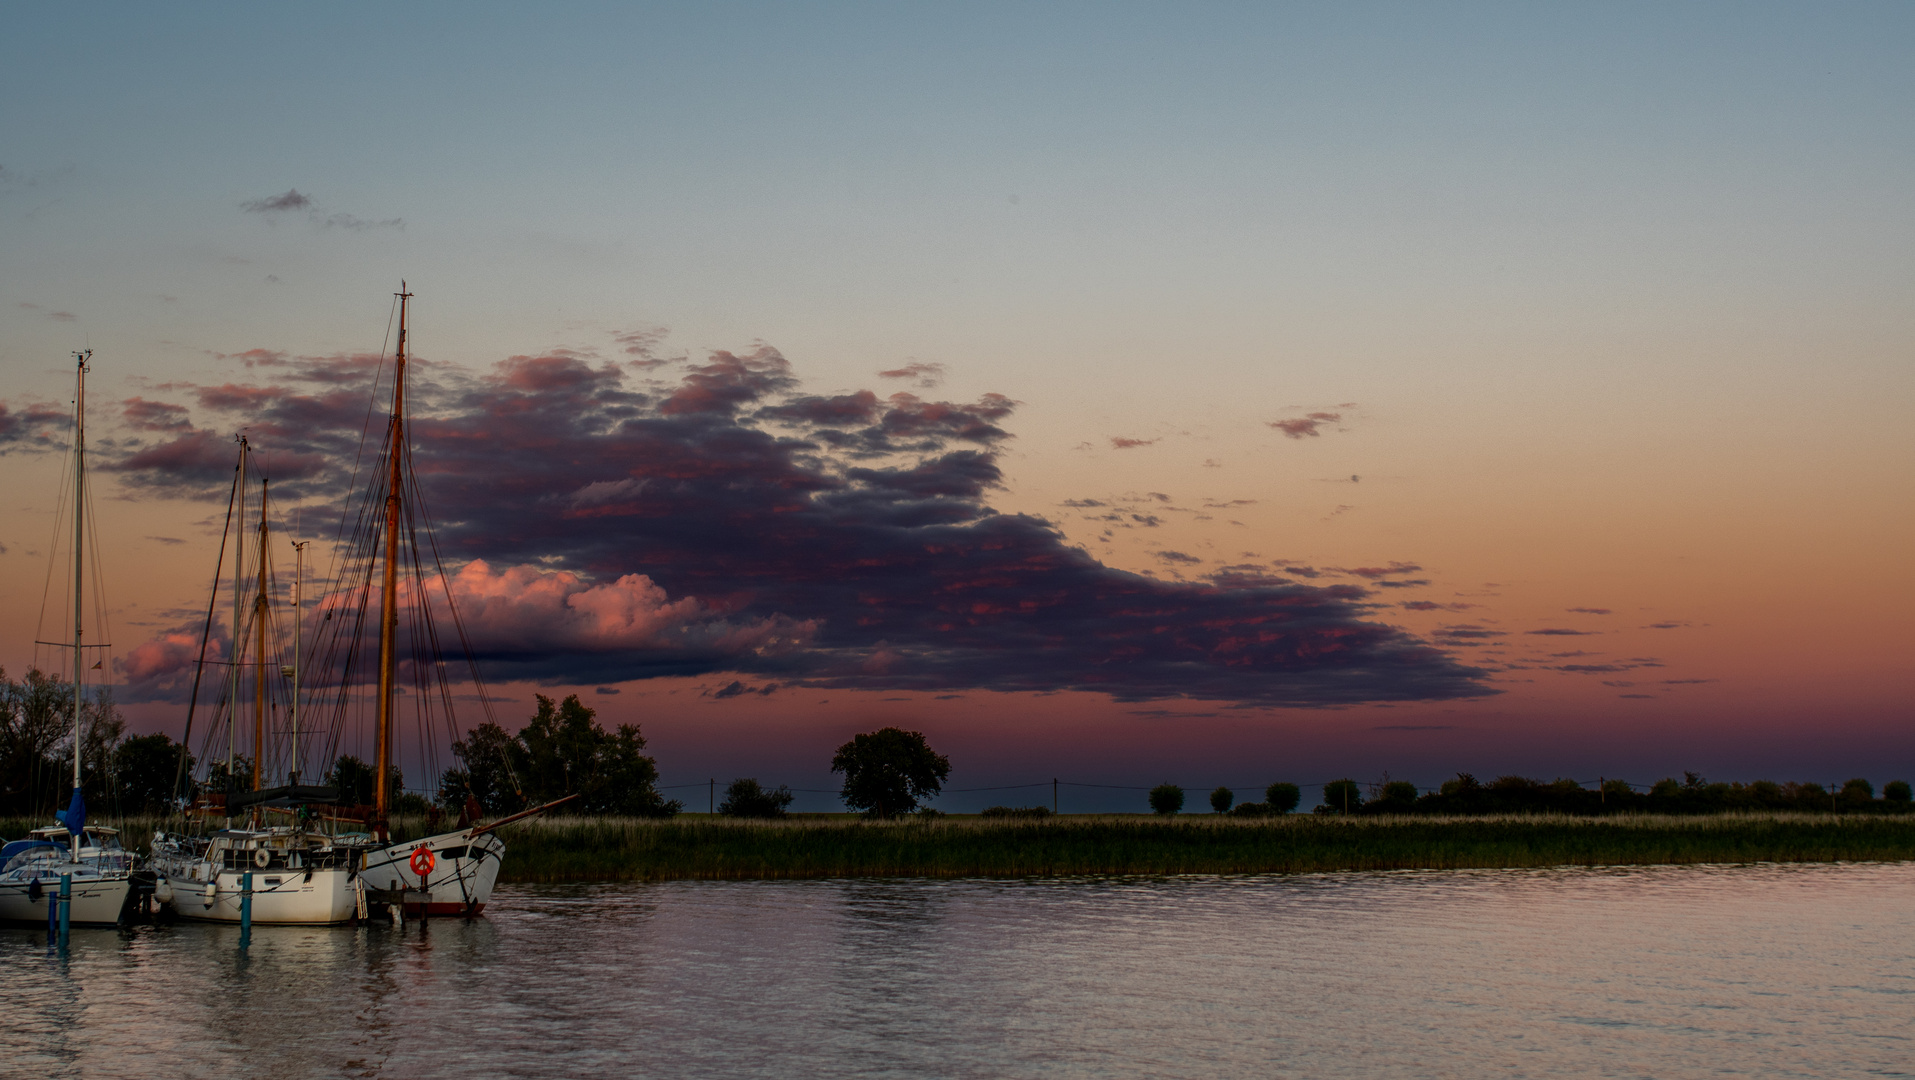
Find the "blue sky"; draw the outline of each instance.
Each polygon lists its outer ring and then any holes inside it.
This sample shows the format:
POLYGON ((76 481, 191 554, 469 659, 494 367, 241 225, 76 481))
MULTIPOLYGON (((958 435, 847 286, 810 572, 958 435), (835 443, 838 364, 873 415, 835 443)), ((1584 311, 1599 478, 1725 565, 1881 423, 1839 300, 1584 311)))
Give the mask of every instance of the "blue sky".
MULTIPOLYGON (((424 357, 481 374, 511 356, 623 357, 616 335, 656 330, 658 355, 688 363, 769 343, 813 393, 900 389, 875 374, 912 363, 944 365, 932 396, 968 403, 991 391, 1018 402, 991 505, 1043 516, 1110 567, 1194 580, 1254 551, 1324 566, 1429 566, 1430 601, 1481 607, 1388 617, 1418 636, 1473 618, 1518 635, 1590 604, 1696 628, 1681 646, 1653 645, 1682 693, 1511 673, 1450 742, 1373 743, 1387 724, 1271 714, 1263 732, 1310 728, 1322 770, 1425 769, 1505 751, 1510 769, 1627 758, 1666 731, 1704 758, 1736 717, 1756 717, 1759 748, 1709 769, 1779 772, 1810 748, 1835 763, 1871 753, 1908 704, 1905 538, 1910 524, 1910 280, 1915 279, 1915 73, 1908 63, 1915 12, 1903 4, 846 5, 248 6, 13 5, 0 57, 0 401, 64 402, 69 349, 94 347, 100 402, 266 378, 235 358, 251 348, 322 357, 377 350, 398 278, 418 292, 415 345, 424 357), (1112 533, 1065 505, 1152 493, 1241 509, 1112 533), (1342 418, 1321 437, 1286 439, 1269 425, 1317 410, 1342 418), (1807 717, 1862 717, 1818 742, 1807 717), (290 210, 245 209, 296 190, 310 201, 290 210)), ((111 564, 160 568, 120 591, 145 612, 191 608, 204 576, 207 504, 129 495, 111 564)), ((29 641, 53 462, 18 453, 0 489, 0 590, 8 642, 29 641)), ((1194 772, 1239 752, 1238 729, 1199 717, 1178 734, 1194 772)), ((723 770, 729 743, 662 719, 652 727, 688 768, 723 770)), ((27 651, 0 642, 0 659, 17 671, 27 651)), ((1052 705, 1025 703, 1039 734, 1052 705)))

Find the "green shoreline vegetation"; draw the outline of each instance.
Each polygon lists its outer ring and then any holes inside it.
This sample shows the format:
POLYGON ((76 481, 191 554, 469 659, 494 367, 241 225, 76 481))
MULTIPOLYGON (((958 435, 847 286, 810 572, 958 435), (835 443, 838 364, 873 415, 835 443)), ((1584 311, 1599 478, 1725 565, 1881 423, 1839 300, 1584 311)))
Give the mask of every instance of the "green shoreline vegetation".
MULTIPOLYGON (((954 815, 883 821, 852 815, 795 816, 775 821, 685 814, 675 818, 554 817, 509 826, 502 883, 855 878, 984 878, 1284 874, 1350 871, 1776 863, 1915 861, 1915 815, 1755 812, 1694 816, 1630 814, 1595 817, 1550 814, 1455 817, 1294 815, 1285 817, 1109 815, 990 818, 954 815)), ((116 820, 129 849, 142 850, 162 818, 116 820)), ((424 818, 395 820, 396 836, 424 835, 424 818)), ((37 823, 16 819, 0 821, 0 836, 17 837, 37 823)))
POLYGON ((552 819, 515 829, 506 837, 509 851, 501 880, 519 882, 723 880, 873 877, 960 878, 1306 873, 1343 871, 1778 862, 1872 862, 1915 860, 1915 817, 1780 812, 1680 817, 1661 815, 1356 818, 1309 815, 1259 819, 1200 816, 1170 818, 1136 815, 995 819, 945 817, 894 822, 839 818, 751 821, 732 819, 552 819))

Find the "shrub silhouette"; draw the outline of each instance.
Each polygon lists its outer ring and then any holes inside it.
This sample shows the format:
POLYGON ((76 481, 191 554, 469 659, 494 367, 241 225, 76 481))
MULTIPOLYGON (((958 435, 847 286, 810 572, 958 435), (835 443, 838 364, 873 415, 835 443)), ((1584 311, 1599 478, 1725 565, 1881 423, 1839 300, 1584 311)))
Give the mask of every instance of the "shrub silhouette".
POLYGON ((1209 801, 1213 811, 1220 814, 1227 813, 1230 809, 1234 801, 1234 792, 1226 786, 1219 786, 1209 795, 1209 801))
POLYGON ((735 779, 728 785, 726 798, 717 806, 717 813, 728 816, 750 818, 784 818, 795 795, 784 785, 772 790, 764 789, 755 778, 735 779))
POLYGON ((1375 808, 1384 812, 1403 812, 1413 809, 1418 795, 1416 787, 1411 783, 1403 781, 1395 781, 1384 784, 1375 808))
POLYGON ((1266 803, 1273 814, 1286 814, 1296 809, 1301 799, 1301 791, 1295 783, 1278 782, 1270 785, 1266 790, 1266 803))
POLYGON ((1149 792, 1148 801, 1153 811, 1161 815, 1173 815, 1181 811, 1185 800, 1184 791, 1178 786, 1166 783, 1158 785, 1149 792))
POLYGON ((1864 778, 1852 778, 1843 784, 1838 797, 1841 804, 1849 808, 1866 808, 1874 799, 1874 790, 1872 784, 1864 778))
POLYGON ((1884 785, 1882 792, 1882 797, 1886 802, 1907 805, 1911 803, 1911 785, 1905 780, 1893 780, 1884 785))
POLYGON ((1359 785, 1353 779, 1345 778, 1327 783, 1323 789, 1323 804, 1330 812, 1341 813, 1353 813, 1362 808, 1363 802, 1359 785))

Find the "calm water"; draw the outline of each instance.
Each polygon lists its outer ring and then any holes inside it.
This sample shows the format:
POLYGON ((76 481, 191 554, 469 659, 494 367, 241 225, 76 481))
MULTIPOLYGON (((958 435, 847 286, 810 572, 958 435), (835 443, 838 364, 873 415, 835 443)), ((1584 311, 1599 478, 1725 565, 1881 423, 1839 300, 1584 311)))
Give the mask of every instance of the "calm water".
POLYGON ((191 925, 77 933, 68 959, 49 957, 41 930, 0 933, 0 1073, 42 1076, 962 1076, 1911 1076, 1915 1065, 1915 865, 1353 874, 1310 877, 1101 881, 720 883, 501 889, 488 919, 392 929, 258 929, 249 959, 235 954, 236 930, 191 925))

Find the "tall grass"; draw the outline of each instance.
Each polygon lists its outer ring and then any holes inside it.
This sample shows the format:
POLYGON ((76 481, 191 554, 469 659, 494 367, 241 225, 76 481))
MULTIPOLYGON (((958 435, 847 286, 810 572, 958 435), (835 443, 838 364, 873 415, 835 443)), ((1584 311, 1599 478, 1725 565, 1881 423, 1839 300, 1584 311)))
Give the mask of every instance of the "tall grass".
MULTIPOLYGON (((985 877, 1289 873, 1364 870, 1780 862, 1915 861, 1915 818, 1757 811, 1700 817, 1521 815, 1495 817, 1333 818, 1305 815, 1276 818, 1092 816, 1032 820, 957 818, 885 823, 846 817, 765 821, 682 817, 674 820, 552 817, 508 826, 501 880, 519 882, 867 877, 985 877)), ((177 819, 136 818, 114 821, 129 848, 144 851, 156 826, 176 827, 177 819)), ((17 838, 41 821, 0 820, 0 837, 17 838)), ((424 821, 396 820, 397 836, 423 835, 424 821)))
POLYGON ((943 819, 926 822, 547 819, 509 830, 502 878, 511 881, 828 878, 833 877, 984 877, 1289 873, 1350 870, 1780 862, 1891 861, 1915 859, 1915 820, 1785 813, 1683 818, 1650 815, 1596 819, 1562 816, 1393 820, 1302 817, 1268 820, 1191 818, 1093 817, 1011 822, 943 819))

